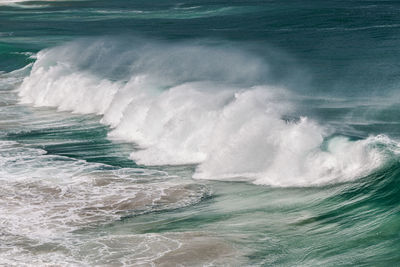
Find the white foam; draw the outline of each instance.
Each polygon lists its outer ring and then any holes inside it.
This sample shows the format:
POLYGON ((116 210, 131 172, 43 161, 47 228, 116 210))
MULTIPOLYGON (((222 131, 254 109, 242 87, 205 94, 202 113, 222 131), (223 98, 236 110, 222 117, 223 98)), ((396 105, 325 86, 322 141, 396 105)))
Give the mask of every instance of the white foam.
POLYGON ((182 207, 199 201, 207 192, 206 188, 201 186, 194 186, 184 182, 175 182, 162 172, 131 169, 116 169, 104 165, 75 160, 58 156, 46 155, 45 151, 39 149, 26 147, 15 142, 0 141, 0 180, 2 184, 0 191, 0 211, 2 215, 0 222, 0 230, 11 236, 18 236, 37 242, 49 242, 70 236, 72 231, 85 227, 114 221, 119 219, 123 216, 142 213, 157 210, 182 207))
MULTIPOLYGON (((20 8, 39 8, 46 7, 49 5, 38 5, 30 4, 28 3, 36 0, 1 0, 0 2, 0 6, 8 6, 20 8)), ((57 1, 59 0, 40 0, 40 2, 52 2, 57 1)))
POLYGON ((25 3, 34 1, 45 2, 55 2, 60 0, 1 0, 0 3, 0 5, 6 5, 18 3, 25 3))
POLYGON ((15 266, 29 266, 66 265, 70 266, 105 265, 127 265, 151 264, 156 260, 160 260, 165 255, 179 249, 182 243, 189 243, 183 240, 185 233, 172 236, 157 234, 110 234, 102 236, 89 232, 77 233, 73 231, 113 222, 124 216, 169 209, 175 209, 198 202, 208 193, 206 186, 194 185, 188 181, 176 181, 163 172, 142 169, 118 168, 58 156, 46 155, 46 151, 22 145, 16 142, 0 141, 0 180, 2 185, 0 189, 0 265, 15 266))
MULTIPOLYGON (((72 66, 58 62, 56 65, 47 67, 40 64, 34 64, 32 69, 31 76, 27 79, 25 79, 20 89, 20 95, 23 96, 22 103, 32 103, 37 106, 48 106, 57 107, 60 111, 68 110, 80 113, 89 113, 104 114, 112 99, 117 89, 117 85, 105 79, 99 79, 89 73, 80 72, 72 66)), ((47 54, 39 53, 37 57, 38 63, 47 54)))
POLYGON ((341 137, 327 141, 327 149, 322 149, 327 135, 323 127, 304 116, 297 121, 289 122, 281 119, 293 106, 288 99, 290 94, 286 89, 269 86, 263 77, 268 73, 269 66, 256 58, 239 50, 215 48, 196 45, 136 44, 135 49, 102 39, 91 43, 80 41, 40 52, 29 77, 25 78, 19 92, 22 102, 42 106, 53 106, 63 110, 70 110, 75 112, 104 114, 102 122, 111 126, 110 137, 127 140, 138 144, 143 149, 132 152, 131 157, 140 164, 153 165, 199 163, 194 177, 208 179, 247 180, 259 184, 278 186, 309 186, 350 180, 367 174, 382 165, 385 160, 385 154, 375 146, 382 138, 373 137, 355 142, 341 137))
POLYGON ((0 3, 0 5, 4 5, 12 3, 22 2, 26 2, 30 0, 2 0, 0 3))

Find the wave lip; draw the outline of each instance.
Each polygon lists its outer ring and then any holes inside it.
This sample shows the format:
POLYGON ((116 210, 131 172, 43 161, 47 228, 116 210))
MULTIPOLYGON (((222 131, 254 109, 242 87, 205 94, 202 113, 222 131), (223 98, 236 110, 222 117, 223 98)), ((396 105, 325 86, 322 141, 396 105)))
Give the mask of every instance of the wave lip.
POLYGON ((106 39, 87 41, 78 41, 39 52, 29 76, 25 78, 19 89, 21 102, 42 106, 49 106, 80 113, 94 113, 103 115, 102 122, 112 127, 109 137, 136 142, 142 149, 132 152, 131 158, 141 165, 157 165, 198 164, 194 178, 250 181, 259 184, 275 186, 310 186, 347 181, 366 175, 383 164, 388 156, 384 149, 377 148, 378 144, 393 142, 386 137, 371 137, 364 140, 352 141, 344 137, 328 138, 325 128, 310 119, 302 117, 297 121, 287 121, 281 118, 296 107, 289 101, 293 95, 286 89, 268 85, 267 81, 261 77, 269 70, 268 64, 240 50, 234 49, 224 49, 195 44, 150 44, 138 41, 134 49, 106 39))

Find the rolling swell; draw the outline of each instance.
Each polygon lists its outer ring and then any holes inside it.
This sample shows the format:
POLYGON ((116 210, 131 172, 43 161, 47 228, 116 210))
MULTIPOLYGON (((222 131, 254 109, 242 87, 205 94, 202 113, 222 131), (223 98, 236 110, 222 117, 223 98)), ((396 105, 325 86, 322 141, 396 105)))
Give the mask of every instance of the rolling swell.
POLYGON ((131 153, 131 158, 138 164, 161 165, 198 164, 193 178, 228 180, 244 180, 259 184, 288 187, 295 186, 313 186, 353 180, 370 174, 398 156, 398 144, 384 135, 373 136, 356 141, 344 136, 335 136, 325 127, 309 118, 298 116, 294 121, 282 119, 289 114, 296 114, 296 106, 292 100, 298 97, 291 90, 270 84, 267 78, 272 66, 248 52, 239 49, 195 43, 178 43, 174 44, 136 41, 130 46, 105 38, 79 40, 39 52, 29 76, 25 78, 19 89, 20 102, 43 106, 56 107, 60 110, 81 113, 95 113, 103 116, 102 122, 112 128, 109 137, 134 142, 142 148, 131 153))
POLYGON ((314 244, 309 253, 301 260, 305 264, 326 264, 330 265, 333 263, 341 265, 353 264, 360 265, 383 265, 396 264, 400 259, 397 252, 399 248, 398 244, 399 236, 399 209, 398 204, 399 200, 399 163, 397 159, 387 164, 386 167, 355 182, 334 189, 335 193, 319 202, 313 208, 315 215, 299 222, 295 225, 305 228, 307 232, 313 236, 314 244), (343 238, 347 241, 337 247, 337 240, 343 238), (343 254, 343 250, 348 252, 343 254))

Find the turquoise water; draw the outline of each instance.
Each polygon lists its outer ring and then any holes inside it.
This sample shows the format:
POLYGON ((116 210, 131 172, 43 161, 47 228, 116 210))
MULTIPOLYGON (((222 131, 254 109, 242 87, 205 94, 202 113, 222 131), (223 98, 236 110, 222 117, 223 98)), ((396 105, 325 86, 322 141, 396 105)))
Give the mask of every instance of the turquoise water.
POLYGON ((56 1, 0 1, 0 264, 10 266, 325 266, 378 266, 397 265, 400 260, 399 159, 399 38, 398 2, 394 1, 290 1, 137 1, 62 0, 56 1))

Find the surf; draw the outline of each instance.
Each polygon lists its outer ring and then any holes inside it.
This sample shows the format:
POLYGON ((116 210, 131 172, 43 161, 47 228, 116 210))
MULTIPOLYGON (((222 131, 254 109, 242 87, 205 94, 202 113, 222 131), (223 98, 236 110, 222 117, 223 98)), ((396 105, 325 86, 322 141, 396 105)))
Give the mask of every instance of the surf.
POLYGON ((383 135, 373 136, 360 140, 354 140, 345 136, 336 136, 331 130, 311 118, 299 115, 293 117, 297 109, 294 99, 298 97, 292 89, 268 83, 269 64, 250 52, 232 47, 222 47, 191 43, 173 43, 137 40, 132 46, 106 38, 95 38, 78 40, 40 51, 37 55, 29 75, 23 81, 18 90, 21 103, 37 106, 55 107, 59 110, 85 114, 92 113, 102 116, 101 122, 111 127, 108 138, 133 142, 140 148, 131 152, 130 158, 140 165, 173 165, 196 164, 193 178, 235 181, 248 181, 256 184, 282 187, 305 186, 316 186, 349 181, 368 175, 382 166, 397 155, 398 143, 383 135))

